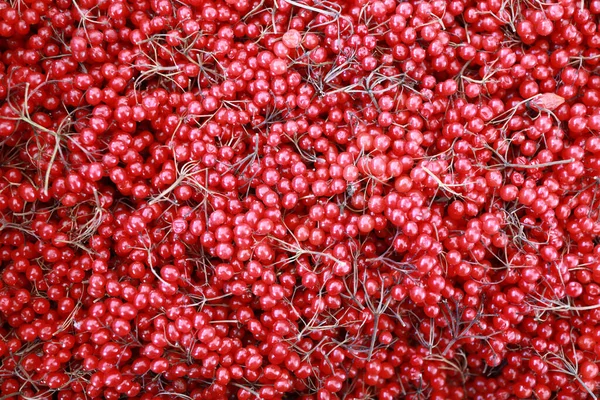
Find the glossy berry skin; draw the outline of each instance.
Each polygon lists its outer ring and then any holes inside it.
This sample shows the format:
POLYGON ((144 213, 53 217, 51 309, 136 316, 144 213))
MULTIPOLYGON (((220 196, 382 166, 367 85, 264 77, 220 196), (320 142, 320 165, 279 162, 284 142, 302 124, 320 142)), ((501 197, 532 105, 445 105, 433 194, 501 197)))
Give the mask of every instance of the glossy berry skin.
POLYGON ((201 0, 0 2, 0 333, 0 398, 119 399, 339 399, 515 399, 574 399, 595 397, 599 381, 600 217, 599 213, 600 123, 599 32, 600 1, 505 4, 501 1, 315 1, 201 0))

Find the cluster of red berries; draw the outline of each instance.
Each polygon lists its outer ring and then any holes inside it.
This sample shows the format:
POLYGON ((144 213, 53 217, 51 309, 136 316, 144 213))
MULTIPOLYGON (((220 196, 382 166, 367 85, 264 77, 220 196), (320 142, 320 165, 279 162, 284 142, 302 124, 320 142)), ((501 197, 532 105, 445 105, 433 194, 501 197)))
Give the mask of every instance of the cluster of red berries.
POLYGON ((600 395, 600 79, 600 0, 409 0, 4 0, 0 13, 0 399, 16 399, 307 399, 597 399, 600 395))

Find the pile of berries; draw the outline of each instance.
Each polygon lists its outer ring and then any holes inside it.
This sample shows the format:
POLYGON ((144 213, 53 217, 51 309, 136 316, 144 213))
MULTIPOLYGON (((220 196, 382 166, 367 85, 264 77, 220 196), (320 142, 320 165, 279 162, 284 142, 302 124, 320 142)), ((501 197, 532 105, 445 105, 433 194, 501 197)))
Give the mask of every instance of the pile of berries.
POLYGON ((379 399, 598 399, 600 390, 600 0, 176 0, 0 0, 0 400, 237 399, 379 399))

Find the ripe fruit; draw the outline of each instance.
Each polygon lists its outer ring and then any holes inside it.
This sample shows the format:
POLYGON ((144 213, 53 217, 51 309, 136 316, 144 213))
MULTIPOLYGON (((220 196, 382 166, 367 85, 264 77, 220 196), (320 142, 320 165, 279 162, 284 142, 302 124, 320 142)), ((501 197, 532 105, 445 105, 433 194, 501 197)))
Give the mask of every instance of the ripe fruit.
POLYGON ((188 397, 192 399, 377 398, 385 399, 594 398, 598 384, 600 267, 599 259, 600 79, 596 74, 599 43, 595 16, 600 13, 600 3, 507 4, 497 1, 269 1, 58 1, 0 2, 0 348, 0 397, 98 399, 188 397))

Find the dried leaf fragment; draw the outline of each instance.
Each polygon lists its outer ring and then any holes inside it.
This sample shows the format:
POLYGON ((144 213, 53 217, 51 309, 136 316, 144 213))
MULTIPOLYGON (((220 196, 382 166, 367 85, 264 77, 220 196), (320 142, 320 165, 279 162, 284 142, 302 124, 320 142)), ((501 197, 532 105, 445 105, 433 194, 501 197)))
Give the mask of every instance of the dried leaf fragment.
POLYGON ((532 99, 530 103, 531 105, 543 110, 548 110, 552 111, 556 109, 565 102, 564 98, 556 94, 552 93, 544 93, 537 96, 532 99))

